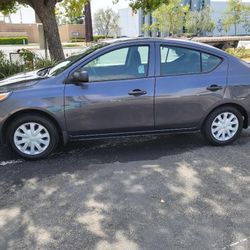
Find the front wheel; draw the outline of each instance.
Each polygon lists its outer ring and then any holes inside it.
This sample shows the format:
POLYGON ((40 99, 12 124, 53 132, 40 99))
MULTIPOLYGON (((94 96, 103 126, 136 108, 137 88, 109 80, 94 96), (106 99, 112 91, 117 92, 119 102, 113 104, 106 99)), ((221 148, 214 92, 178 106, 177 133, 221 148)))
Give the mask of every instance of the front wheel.
POLYGON ((236 108, 232 107, 221 107, 212 112, 208 117, 204 125, 203 129, 203 133, 208 141, 212 144, 215 145, 226 145, 231 143, 237 139, 240 135, 243 127, 243 117, 242 115, 236 108))
POLYGON ((58 133, 56 127, 50 120, 46 118, 33 115, 24 115, 23 117, 19 117, 11 123, 10 127, 8 131, 7 138, 10 145, 14 150, 16 152, 22 157, 29 159, 39 159, 47 156, 57 147, 59 138, 58 133))

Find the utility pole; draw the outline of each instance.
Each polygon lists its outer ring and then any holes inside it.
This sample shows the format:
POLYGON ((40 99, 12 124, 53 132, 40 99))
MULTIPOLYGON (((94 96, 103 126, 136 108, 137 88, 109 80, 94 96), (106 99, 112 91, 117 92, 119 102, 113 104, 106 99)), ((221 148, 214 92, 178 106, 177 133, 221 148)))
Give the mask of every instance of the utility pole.
POLYGON ((84 12, 85 20, 85 36, 86 42, 90 42, 93 41, 93 34, 92 21, 91 8, 91 4, 89 0, 88 2, 85 6, 84 12))

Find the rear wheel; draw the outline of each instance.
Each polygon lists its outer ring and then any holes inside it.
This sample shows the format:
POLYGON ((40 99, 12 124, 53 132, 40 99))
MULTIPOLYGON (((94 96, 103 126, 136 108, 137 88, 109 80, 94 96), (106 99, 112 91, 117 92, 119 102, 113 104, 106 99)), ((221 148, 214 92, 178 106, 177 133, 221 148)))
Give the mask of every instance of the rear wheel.
POLYGON ((233 107, 226 106, 217 109, 210 114, 207 119, 204 125, 203 129, 203 133, 208 141, 212 144, 215 145, 226 145, 233 142, 234 141, 240 136, 242 130, 243 124, 243 117, 241 113, 237 109, 233 107))
POLYGON ((26 116, 20 117, 12 122, 8 131, 7 138, 10 145, 19 155, 25 158, 30 159, 39 159, 47 156, 54 151, 58 144, 59 138, 58 132, 56 126, 50 120, 46 118, 33 115, 24 115, 26 116))

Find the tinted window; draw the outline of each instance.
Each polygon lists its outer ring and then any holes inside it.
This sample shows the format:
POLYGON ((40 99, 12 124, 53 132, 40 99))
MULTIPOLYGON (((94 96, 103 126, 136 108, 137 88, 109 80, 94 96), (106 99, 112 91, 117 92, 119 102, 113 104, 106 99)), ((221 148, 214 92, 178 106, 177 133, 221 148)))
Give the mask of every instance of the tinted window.
POLYGON ((209 72, 216 68, 220 63, 221 63, 222 59, 212 55, 204 53, 202 53, 202 72, 209 72))
POLYGON ((201 73, 201 59, 200 52, 193 50, 185 48, 169 46, 161 46, 160 50, 161 50, 161 76, 168 75, 190 74, 195 73, 201 73))
POLYGON ((100 81, 117 80, 139 78, 143 78, 147 76, 148 65, 149 59, 149 46, 130 46, 132 47, 127 47, 111 51, 96 58, 80 69, 87 71, 89 75, 89 80, 93 82, 94 81, 100 81))

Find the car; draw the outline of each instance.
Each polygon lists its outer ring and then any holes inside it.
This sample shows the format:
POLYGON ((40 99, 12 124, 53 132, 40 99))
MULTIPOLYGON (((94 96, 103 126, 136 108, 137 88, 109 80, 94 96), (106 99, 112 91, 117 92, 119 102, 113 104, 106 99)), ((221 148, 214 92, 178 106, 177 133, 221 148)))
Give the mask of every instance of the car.
POLYGON ((52 67, 32 72, 19 74, 0 81, 0 119, 1 143, 10 145, 13 150, 22 157, 29 159, 39 159, 47 156, 54 151, 59 143, 66 145, 69 141, 89 140, 124 136, 188 132, 196 132, 200 131, 211 144, 223 146, 233 142, 240 136, 242 129, 248 128, 250 113, 250 65, 216 48, 203 44, 180 39, 138 38, 112 42, 100 43, 89 48, 79 55, 72 56, 52 67))

